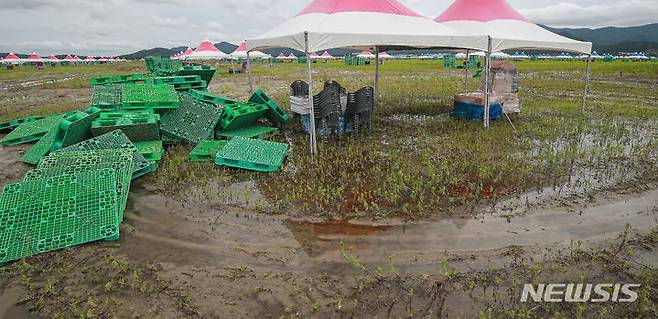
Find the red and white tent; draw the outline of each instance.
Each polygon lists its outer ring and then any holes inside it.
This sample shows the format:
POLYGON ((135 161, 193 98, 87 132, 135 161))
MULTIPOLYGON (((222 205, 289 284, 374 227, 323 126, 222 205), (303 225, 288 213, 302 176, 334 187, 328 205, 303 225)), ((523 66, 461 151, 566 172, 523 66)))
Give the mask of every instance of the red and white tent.
POLYGON ((395 58, 386 52, 383 52, 379 54, 379 58, 382 59, 390 59, 395 58))
POLYGON ((376 56, 369 51, 367 50, 363 51, 358 55, 358 57, 363 58, 370 59, 374 59, 375 57, 376 56))
POLYGON ((410 9, 396 0, 314 0, 296 16, 265 33, 247 41, 250 50, 278 47, 284 47, 311 52, 341 47, 350 47, 367 49, 378 46, 441 47, 474 48, 483 48, 486 44, 486 37, 480 35, 459 36, 449 28, 433 22, 410 9))
POLYGON ((74 60, 79 62, 83 61, 79 56, 75 55, 73 57, 74 60))
POLYGON ((92 56, 87 56, 87 58, 83 61, 88 62, 96 62, 97 60, 92 56))
POLYGON ((33 63, 38 63, 46 61, 40 56, 34 52, 28 57, 28 58, 23 60, 24 62, 33 63))
POLYGON ((68 55, 64 57, 62 61, 67 62, 73 62, 77 61, 70 55, 68 55))
MULTIPOLYGON (((591 55, 592 44, 588 42, 582 42, 567 38, 549 31, 531 22, 511 7, 506 0, 457 0, 434 20, 441 25, 452 29, 456 35, 464 36, 487 35, 487 46, 481 50, 486 52, 485 61, 485 105, 489 105, 489 75, 490 57, 493 52, 509 49, 518 49, 527 48, 557 50, 564 50, 591 55)), ((484 126, 489 128, 489 107, 484 107, 484 126)), ((583 111, 585 108, 585 100, 588 84, 586 84, 586 91, 583 100, 583 111)), ((589 82, 589 63, 585 82, 589 82)))
POLYGON ((298 58, 295 54, 291 52, 286 58, 289 59, 296 59, 298 58))
POLYGON ((327 51, 323 51, 325 52, 319 57, 322 59, 331 59, 335 58, 327 51))
POLYGON ((318 59, 320 57, 316 52, 312 52, 309 54, 309 58, 314 59, 318 59))
POLYGON ((48 62, 53 63, 57 63, 61 62, 60 59, 58 59, 55 55, 51 55, 47 58, 48 62))
MULTIPOLYGON (((381 46, 396 46, 426 48, 431 47, 447 47, 481 49, 487 46, 487 37, 483 35, 459 35, 448 27, 436 23, 420 15, 396 0, 314 0, 294 17, 286 21, 260 36, 247 40, 249 50, 280 47, 296 49, 305 52, 307 57, 313 52, 335 48, 358 48, 367 50, 373 48, 378 52, 381 46)), ((313 154, 317 151, 314 121, 311 121, 310 147, 313 154)), ((311 59, 308 59, 308 70, 310 90, 312 91, 312 82, 311 59)), ((375 92, 378 92, 378 70, 379 64, 375 62, 375 92)), ((312 94, 310 94, 311 115, 313 113, 312 94)))
POLYGON ((197 49, 192 52, 188 55, 187 55, 182 59, 197 60, 212 60, 225 59, 229 57, 228 55, 216 48, 212 42, 208 40, 203 40, 197 48, 197 49))
POLYGON ((283 54, 283 52, 281 53, 275 58, 280 59, 284 59, 288 58, 283 54))
POLYGON ((22 61, 21 60, 18 56, 13 53, 9 53, 2 61, 3 64, 18 64, 22 61))
POLYGON ((434 20, 442 25, 451 28, 457 35, 468 36, 483 35, 491 37, 491 51, 498 51, 510 49, 531 48, 544 49, 565 50, 587 54, 591 53, 592 43, 582 42, 564 37, 549 31, 531 22, 511 7, 506 0, 457 0, 434 20))
MULTIPOLYGON (((239 58, 247 58, 247 45, 246 41, 242 41, 236 50, 229 55, 231 56, 229 57, 238 59, 239 58)), ((270 58, 271 56, 267 54, 260 51, 250 51, 249 54, 249 58, 253 58, 264 59, 270 58)))

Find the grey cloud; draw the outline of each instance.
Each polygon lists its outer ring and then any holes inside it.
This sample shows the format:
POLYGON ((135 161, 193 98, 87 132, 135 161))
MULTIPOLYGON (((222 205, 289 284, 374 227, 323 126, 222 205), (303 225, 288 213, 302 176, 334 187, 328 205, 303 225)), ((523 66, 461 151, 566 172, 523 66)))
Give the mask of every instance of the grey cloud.
POLYGON ((632 0, 628 1, 620 1, 615 3, 584 6, 574 3, 562 2, 542 8, 520 10, 522 14, 535 22, 553 26, 575 27, 630 26, 658 22, 658 5, 655 0, 632 0))

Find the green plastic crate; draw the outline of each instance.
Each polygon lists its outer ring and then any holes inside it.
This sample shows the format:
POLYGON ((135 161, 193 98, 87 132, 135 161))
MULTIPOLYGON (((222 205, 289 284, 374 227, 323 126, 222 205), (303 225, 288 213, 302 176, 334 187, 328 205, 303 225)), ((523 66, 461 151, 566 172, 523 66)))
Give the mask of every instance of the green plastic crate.
POLYGON ((268 172, 273 172, 278 171, 288 153, 288 145, 286 144, 267 141, 240 137, 239 136, 232 139, 216 154, 215 163, 219 165, 257 171, 268 172))
POLYGON ((141 109, 145 108, 158 109, 173 109, 178 107, 180 102, 173 86, 164 84, 127 84, 123 86, 122 93, 122 103, 124 109, 141 109))
POLYGON ((63 175, 29 181, 17 184, 10 184, 4 187, 0 200, 0 265, 29 256, 100 240, 117 240, 119 235, 119 221, 117 210, 116 176, 113 169, 104 169, 71 175, 63 175))
POLYGON ((91 106, 96 107, 103 110, 118 110, 122 109, 122 85, 118 84, 114 84, 110 85, 100 85, 94 86, 92 95, 92 99, 91 106))
POLYGON ((211 104, 199 101, 193 98, 188 94, 184 93, 180 93, 180 99, 181 103, 179 108, 166 113, 162 115, 161 124, 160 128, 164 135, 185 141, 192 144, 196 144, 203 140, 211 139, 214 135, 215 129, 222 113, 220 109, 211 104))
POLYGON ((149 164, 145 158, 139 152, 135 146, 121 130, 115 130, 115 131, 96 137, 84 141, 56 151, 54 153, 92 150, 117 149, 127 149, 131 151, 133 158, 133 179, 145 175, 144 171, 148 169, 149 164))
POLYGON ((41 159, 49 153, 53 146, 58 131, 58 127, 54 127, 28 150, 21 158, 22 162, 34 165, 38 164, 41 159))
POLYGON ((131 75, 109 76, 102 76, 91 78, 87 81, 93 86, 99 85, 118 84, 130 83, 132 84, 140 82, 143 82, 149 78, 149 76, 145 74, 129 74, 131 75))
POLYGON ((134 144, 138 151, 143 155, 146 160, 150 162, 157 161, 161 160, 164 154, 163 142, 160 140, 152 140, 154 141, 149 141, 135 142, 134 144))
POLYGON ((99 136, 118 129, 122 130, 128 137, 131 141, 135 142, 156 140, 160 140, 159 115, 155 114, 127 114, 122 117, 107 118, 110 116, 104 116, 105 118, 98 118, 93 121, 91 125, 91 134, 94 136, 99 136))
POLYGON ((16 145, 36 141, 40 139, 54 127, 57 127, 64 117, 63 115, 54 115, 38 120, 21 124, 3 138, 0 142, 3 145, 16 145))
POLYGON ((126 149, 109 149, 107 150, 77 151, 71 152, 57 153, 43 158, 36 169, 28 171, 25 177, 25 181, 40 179, 67 174, 72 175, 85 172, 96 171, 103 169, 111 169, 115 170, 118 209, 117 212, 120 221, 122 221, 128 197, 133 168, 132 153, 126 149))
POLYGON ((218 140, 204 140, 199 143, 191 152, 189 155, 190 160, 193 162, 211 162, 214 160, 217 153, 220 150, 229 142, 225 140, 222 141, 218 140))
POLYGON ((9 129, 13 129, 22 124, 26 123, 31 122, 45 118, 45 116, 34 116, 30 117, 11 120, 3 122, 0 123, 0 131, 8 130, 9 129))
POLYGON ((215 138, 220 139, 231 139, 234 137, 239 136, 248 138, 261 139, 266 139, 273 136, 277 135, 279 132, 278 128, 259 126, 251 126, 232 130, 220 130, 216 131, 215 138))
POLYGON ((66 117, 60 122, 55 137, 55 142, 52 144, 51 151, 63 148, 86 140, 92 137, 90 129, 91 123, 97 118, 101 110, 98 108, 92 107, 85 110, 66 117))
POLYGON ((288 121, 289 117, 288 113, 282 109, 266 94, 261 90, 256 90, 249 100, 249 102, 254 103, 266 104, 270 108, 265 115, 273 124, 279 122, 284 123, 288 121))
POLYGON ((200 101, 216 104, 222 106, 234 104, 240 104, 240 102, 221 96, 205 91, 201 90, 197 90, 191 89, 189 92, 190 96, 200 101))
POLYGON ((176 74, 181 76, 190 75, 198 75, 202 80, 207 82, 207 84, 211 82, 216 72, 216 68, 211 66, 183 66, 176 74))
POLYGON ((220 122, 222 129, 227 130, 231 130, 254 125, 259 118, 263 117, 268 110, 267 106, 263 104, 247 103, 241 103, 237 104, 226 105, 222 110, 223 112, 220 122))

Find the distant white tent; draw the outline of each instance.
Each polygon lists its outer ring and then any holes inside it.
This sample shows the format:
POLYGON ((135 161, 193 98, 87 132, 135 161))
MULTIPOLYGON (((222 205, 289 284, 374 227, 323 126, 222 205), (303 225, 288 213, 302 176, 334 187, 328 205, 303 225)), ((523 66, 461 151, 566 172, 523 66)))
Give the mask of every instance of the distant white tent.
POLYGON ((27 58, 22 60, 22 62, 33 63, 41 63, 45 61, 43 58, 34 52, 27 58))
POLYGON ((13 53, 9 53, 2 61, 3 64, 19 64, 21 61, 21 59, 16 55, 12 52, 13 53))
POLYGON ((394 58, 394 57, 386 52, 383 52, 379 54, 379 59, 390 59, 394 58))
POLYGON ((190 60, 216 60, 225 59, 230 57, 225 53, 216 48, 213 43, 208 40, 203 40, 197 48, 197 49, 192 52, 188 55, 186 55, 181 59, 190 60))
POLYGON ((328 51, 324 51, 324 53, 318 58, 329 60, 329 59, 333 59, 334 58, 328 51))
MULTIPOLYGON (((231 53, 229 57, 237 59, 242 59, 247 58, 247 48, 246 41, 243 41, 234 52, 231 53)), ((267 59, 272 57, 271 56, 267 54, 260 51, 252 51, 250 52, 249 53, 249 58, 263 59, 267 59)))
POLYGON ((376 58, 374 57, 376 56, 369 51, 367 50, 363 50, 360 54, 356 55, 361 58, 372 59, 376 58))
POLYGON ((47 59, 48 62, 51 63, 57 63, 61 62, 60 59, 59 59, 54 55, 50 55, 47 59))

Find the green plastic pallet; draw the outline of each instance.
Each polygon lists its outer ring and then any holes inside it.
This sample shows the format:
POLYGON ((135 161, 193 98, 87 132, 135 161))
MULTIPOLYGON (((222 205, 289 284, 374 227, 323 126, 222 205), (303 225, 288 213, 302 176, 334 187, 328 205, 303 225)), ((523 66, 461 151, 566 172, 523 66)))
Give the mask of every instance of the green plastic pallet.
POLYGON ((37 179, 17 184, 10 184, 4 187, 0 200, 0 265, 29 256, 100 240, 117 240, 119 235, 119 222, 117 211, 116 177, 113 169, 104 169, 72 175, 63 175, 41 179, 37 179))
POLYGON ((221 96, 202 90, 191 89, 189 92, 190 96, 200 101, 216 104, 222 106, 234 104, 240 104, 240 102, 221 96))
POLYGON ((51 151, 63 148, 86 140, 92 137, 90 129, 91 124, 98 116, 101 110, 98 108, 92 107, 85 110, 66 117, 60 122, 57 132, 55 136, 55 141, 52 146, 51 151))
POLYGON ((157 77, 153 78, 153 83, 156 84, 176 84, 193 83, 197 83, 201 81, 202 81, 200 77, 196 75, 188 75, 186 76, 175 76, 157 77))
POLYGON ((132 142, 158 140, 160 139, 159 120, 159 115, 155 114, 136 114, 125 116, 106 119, 96 118, 91 125, 91 132, 92 136, 99 136, 118 129, 122 130, 132 142))
POLYGON ((117 212, 120 221, 122 221, 128 197, 133 168, 132 153, 126 149, 110 149, 108 150, 76 151, 72 152, 57 153, 43 158, 39 164, 38 168, 27 172, 24 181, 39 179, 62 175, 71 175, 103 169, 113 169, 115 173, 117 194, 117 212))
POLYGON ((288 113, 282 109, 266 94, 261 90, 256 90, 249 100, 249 102, 254 103, 260 103, 265 104, 270 108, 265 115, 272 123, 280 122, 284 123, 288 121, 289 117, 288 113))
POLYGON ((184 93, 180 93, 181 106, 177 109, 162 115, 160 130, 170 137, 174 137, 185 141, 192 144, 196 144, 203 140, 212 139, 218 122, 221 116, 221 110, 211 104, 199 101, 193 98, 188 94, 184 93))
POLYGON ((15 129, 4 137, 0 142, 0 144, 7 145, 14 145, 32 142, 40 139, 54 127, 58 126, 65 116, 61 115, 54 115, 38 120, 24 123, 15 128, 15 129))
POLYGON ((118 110, 122 109, 122 85, 118 84, 113 84, 111 85, 98 85, 94 86, 93 90, 91 106, 99 108, 103 110, 118 110))
POLYGON ((133 143, 138 150, 145 158, 149 162, 161 160, 164 154, 163 142, 160 140, 149 141, 137 142, 133 143))
POLYGON ((144 74, 129 74, 131 75, 109 76, 103 76, 91 78, 87 81, 93 86, 99 85, 116 84, 133 83, 142 82, 148 79, 148 75, 144 74))
POLYGON ((256 139, 266 139, 273 136, 277 135, 279 132, 278 128, 259 126, 251 126, 232 130, 220 130, 216 131, 215 138, 220 139, 231 139, 237 136, 256 139))
POLYGON ((263 104, 245 103, 246 104, 240 103, 236 104, 227 105, 222 109, 223 113, 219 123, 223 130, 231 130, 254 125, 259 118, 263 117, 268 110, 267 106, 263 104))
POLYGON ((145 174, 143 171, 148 169, 149 164, 125 134, 120 130, 115 130, 115 131, 96 137, 84 141, 56 151, 53 153, 91 150, 118 149, 127 149, 132 152, 133 160, 133 179, 145 174))
POLYGON ((288 153, 288 145, 286 144, 267 141, 240 137, 239 136, 232 139, 216 154, 215 163, 219 165, 257 171, 268 172, 278 171, 288 153))
POLYGON ((208 83, 204 81, 198 81, 200 82, 182 83, 175 83, 170 85, 173 85, 176 91, 202 90, 200 91, 202 91, 207 89, 208 83))
POLYGON ((0 123, 0 131, 8 130, 9 129, 13 129, 22 124, 26 123, 31 122, 45 118, 45 116, 34 116, 30 117, 11 120, 3 122, 0 123))
POLYGON ((217 140, 204 140, 199 143, 191 152, 189 155, 190 160, 193 162, 211 162, 214 160, 217 153, 220 150, 229 142, 225 140, 221 141, 217 140))
POLYGON ((124 109, 141 109, 145 108, 158 109, 174 109, 178 107, 180 102, 173 86, 165 84, 127 84, 123 86, 122 93, 122 103, 124 109))
POLYGON ((54 127, 36 143, 22 156, 21 160, 22 162, 34 165, 38 164, 41 159, 49 153, 55 142, 55 138, 59 127, 54 127))
POLYGON ((124 110, 108 111, 104 111, 100 113, 98 118, 103 119, 114 119, 128 117, 139 117, 152 115, 157 117, 157 121, 161 117, 152 109, 135 109, 133 110, 124 110))
POLYGON ((211 66, 184 66, 178 70, 177 75, 183 76, 188 75, 197 75, 204 81, 208 82, 209 84, 212 80, 216 71, 216 68, 211 66))

